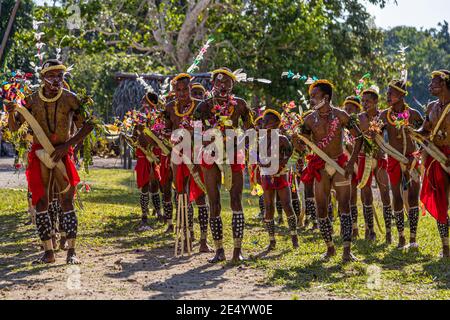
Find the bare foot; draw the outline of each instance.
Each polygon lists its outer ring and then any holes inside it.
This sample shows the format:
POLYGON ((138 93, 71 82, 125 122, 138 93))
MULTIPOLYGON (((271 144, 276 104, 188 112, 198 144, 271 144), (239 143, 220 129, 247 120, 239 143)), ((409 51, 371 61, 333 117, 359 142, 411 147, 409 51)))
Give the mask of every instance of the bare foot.
POLYGON ((385 238, 386 240, 386 244, 392 244, 392 235, 389 231, 387 234, 386 232, 386 238, 385 238))
POLYGON ((350 252, 350 248, 344 248, 344 250, 343 254, 342 259, 344 263, 352 262, 356 262, 359 260, 350 252))
POLYGON ((65 237, 61 237, 60 240, 59 246, 60 250, 66 251, 68 250, 67 239, 65 237))
POLYGON ((205 239, 201 240, 200 241, 200 245, 199 252, 202 253, 212 253, 213 251, 213 249, 207 244, 207 240, 205 239))
POLYGON ((276 242, 275 240, 271 240, 268 246, 266 247, 265 251, 269 252, 275 250, 276 248, 276 242))
POLYGON ((298 237, 299 236, 294 235, 292 237, 291 235, 292 244, 294 249, 295 249, 299 248, 298 237))
POLYGON ((336 255, 336 250, 334 246, 332 246, 327 248, 327 252, 321 256, 321 260, 326 261, 327 261, 332 257, 336 255))
POLYGON ((216 263, 221 262, 226 260, 224 250, 223 248, 217 250, 214 257, 213 258, 208 260, 209 263, 216 263))
POLYGON ((402 249, 404 248, 406 244, 406 240, 404 236, 400 236, 402 237, 399 237, 399 242, 397 247, 398 249, 402 249))
POLYGON ((66 263, 70 265, 77 265, 81 264, 81 262, 77 257, 75 251, 75 249, 69 249, 67 254, 66 263))
POLYGON ((231 263, 236 264, 238 264, 246 260, 242 255, 242 251, 241 248, 234 248, 233 252, 233 256, 231 260, 231 263))
POLYGON ((55 257, 53 249, 48 251, 45 251, 42 257, 32 262, 33 265, 46 264, 50 264, 55 262, 55 257))

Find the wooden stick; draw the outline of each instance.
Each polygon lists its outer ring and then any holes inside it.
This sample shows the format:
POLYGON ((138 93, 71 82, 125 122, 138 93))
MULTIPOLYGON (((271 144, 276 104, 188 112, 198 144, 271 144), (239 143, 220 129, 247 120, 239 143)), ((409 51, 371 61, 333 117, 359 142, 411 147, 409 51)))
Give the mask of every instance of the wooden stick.
POLYGON ((15 18, 21 2, 20 0, 16 0, 15 5, 10 16, 8 23, 0 48, 0 62, 1 64, 2 57, 5 50, 10 33, 12 29, 15 18))
POLYGON ((176 234, 175 251, 175 257, 178 257, 178 243, 180 239, 180 199, 179 196, 177 200, 178 202, 176 218, 176 234))
POLYGON ((189 224, 188 202, 187 194, 183 194, 184 200, 184 204, 185 220, 187 221, 186 226, 187 224, 186 231, 186 239, 188 255, 190 256, 191 254, 191 244, 189 224))
POLYGON ((184 200, 182 196, 183 195, 178 195, 178 196, 181 201, 182 202, 178 205, 181 207, 181 245, 181 256, 185 255, 184 254, 185 233, 185 219, 184 221, 185 216, 183 210, 184 204, 184 200))

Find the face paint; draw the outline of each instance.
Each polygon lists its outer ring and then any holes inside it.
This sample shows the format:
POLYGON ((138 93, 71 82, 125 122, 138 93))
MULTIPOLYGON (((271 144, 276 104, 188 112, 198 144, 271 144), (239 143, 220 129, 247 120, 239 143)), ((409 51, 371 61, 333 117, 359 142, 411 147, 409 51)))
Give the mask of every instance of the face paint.
POLYGON ((232 79, 229 77, 222 74, 218 74, 215 79, 213 89, 214 95, 223 98, 225 98, 232 94, 233 86, 234 84, 232 79))
POLYGON ((64 76, 62 72, 55 73, 51 72, 49 72, 43 77, 45 87, 50 91, 59 91, 63 86, 63 78, 64 76))

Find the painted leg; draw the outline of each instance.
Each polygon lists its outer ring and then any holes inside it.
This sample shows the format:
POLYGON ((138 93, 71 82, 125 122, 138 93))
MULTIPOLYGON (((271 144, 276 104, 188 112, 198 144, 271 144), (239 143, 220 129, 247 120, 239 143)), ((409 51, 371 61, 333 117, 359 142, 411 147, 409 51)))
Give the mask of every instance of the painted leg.
POLYGON ((240 211, 238 212, 233 212, 232 222, 232 226, 234 245, 234 251, 232 261, 233 263, 237 263, 243 261, 244 261, 244 259, 241 252, 242 246, 242 242, 244 234, 245 224, 245 220, 244 213, 240 211))
POLYGON ((148 192, 141 192, 140 197, 140 203, 142 215, 141 220, 141 222, 138 228, 138 231, 144 231, 151 230, 151 228, 148 224, 149 204, 150 200, 150 196, 148 192))
POLYGON ((47 210, 42 212, 36 212, 36 222, 37 232, 42 243, 44 250, 44 255, 39 259, 33 262, 33 264, 54 263, 55 259, 51 237, 51 227, 52 229, 51 220, 47 210))
POLYGON ((384 206, 383 209, 383 215, 385 224, 386 234, 386 242, 387 244, 391 244, 392 242, 392 221, 393 219, 392 210, 391 206, 384 206))
POLYGON ((322 254, 322 259, 326 260, 330 258, 336 254, 336 252, 332 237, 332 228, 331 223, 328 217, 321 219, 318 220, 319 224, 319 228, 323 239, 324 241, 327 246, 327 251, 323 256, 322 254))
POLYGON ((375 241, 376 239, 376 235, 374 229, 374 215, 373 206, 363 206, 363 213, 365 221, 365 239, 369 241, 375 241))
POLYGON ((168 202, 164 202, 163 207, 164 214, 164 218, 168 226, 165 232, 167 234, 172 233, 174 232, 173 219, 173 205, 172 201, 168 202))
POLYGON ((297 227, 297 216, 295 215, 290 215, 292 216, 288 216, 287 221, 288 219, 288 224, 292 242, 294 248, 298 248, 299 246, 298 242, 297 227))
POLYGON ((352 237, 353 239, 357 239, 359 235, 358 218, 358 207, 356 206, 352 206, 350 207, 351 211, 352 227, 352 237))
POLYGON ((399 239, 398 248, 401 249, 405 247, 406 243, 404 232, 404 225, 405 227, 404 220, 404 211, 403 209, 400 211, 394 212, 394 216, 396 221, 396 225, 399 235, 399 239))
POLYGON ((198 208, 198 215, 200 227, 201 234, 200 239, 200 245, 199 252, 203 253, 207 253, 212 252, 212 249, 207 243, 208 226, 209 222, 209 209, 208 205, 204 204, 206 205, 199 205, 198 208))
POLYGON ((266 220, 264 221, 265 223, 266 230, 269 236, 269 241, 270 241, 268 246, 266 249, 267 251, 271 251, 275 249, 276 248, 275 229, 275 223, 273 219, 271 220, 266 220))
POLYGON ((75 210, 70 210, 72 211, 64 212, 63 215, 64 223, 64 227, 66 231, 68 248, 67 256, 66 260, 67 264, 80 264, 81 262, 76 255, 75 248, 75 244, 77 236, 78 228, 78 222, 75 210))
POLYGON ((225 261, 225 253, 223 247, 223 225, 222 220, 220 216, 216 216, 218 217, 211 217, 210 220, 210 224, 211 232, 213 237, 215 249, 216 251, 215 255, 212 259, 208 260, 211 263, 217 263, 223 261, 225 261))

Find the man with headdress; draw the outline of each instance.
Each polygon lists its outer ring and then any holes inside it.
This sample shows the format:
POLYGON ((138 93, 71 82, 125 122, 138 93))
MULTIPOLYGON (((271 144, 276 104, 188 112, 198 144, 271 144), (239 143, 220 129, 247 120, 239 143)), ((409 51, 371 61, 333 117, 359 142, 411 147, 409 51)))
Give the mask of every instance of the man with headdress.
MULTIPOLYGON (((196 118, 201 120, 206 128, 214 127, 223 132, 227 129, 238 130, 240 120, 242 120, 244 130, 253 127, 253 116, 251 110, 243 99, 236 97, 232 94, 233 88, 237 80, 236 75, 227 68, 223 68, 213 71, 212 76, 213 87, 211 97, 199 104, 196 111, 196 118)), ((228 159, 231 164, 225 163, 221 165, 227 184, 231 184, 230 195, 230 203, 233 216, 232 219, 232 225, 234 244, 234 248, 232 262, 238 262, 243 260, 241 248, 245 225, 243 208, 242 203, 242 195, 244 182, 243 176, 243 172, 245 168, 245 153, 238 150, 238 152, 234 152, 234 159, 228 159)), ((220 189, 222 177, 222 172, 214 158, 217 155, 203 153, 203 157, 202 170, 204 174, 206 187, 211 211, 210 225, 215 245, 216 252, 214 257, 209 262, 215 263, 226 260, 223 245, 223 228, 221 216, 221 208, 220 189)), ((233 151, 237 150, 236 143, 233 151)))
POLYGON ((195 82, 191 83, 191 97, 194 99, 199 100, 203 100, 205 97, 206 90, 202 84, 198 82, 195 82))
POLYGON ((360 127, 364 134, 366 139, 371 142, 369 148, 366 144, 364 149, 359 156, 359 161, 357 179, 361 193, 364 211, 364 216, 366 220, 366 226, 368 218, 370 218, 370 223, 373 227, 373 217, 375 214, 373 203, 372 180, 374 177, 380 192, 381 200, 383 204, 383 214, 386 232, 386 243, 390 244, 392 241, 392 219, 393 221, 390 193, 386 154, 377 146, 371 137, 371 131, 377 134, 381 133, 380 128, 380 122, 379 118, 381 113, 378 109, 379 94, 377 88, 370 88, 362 91, 362 104, 364 111, 359 115, 360 127))
POLYGON ((446 258, 450 258, 449 237, 448 202, 450 179, 449 173, 450 161, 449 159, 450 153, 450 71, 446 70, 437 70, 432 73, 432 78, 429 88, 430 93, 439 99, 432 102, 428 105, 424 124, 419 133, 426 138, 430 144, 432 144, 440 150, 441 155, 432 154, 427 154, 425 160, 425 172, 420 199, 426 209, 437 221, 439 233, 442 241, 443 251, 442 255, 446 258))
POLYGON ((408 214, 410 229, 410 248, 417 248, 416 238, 419 215, 419 209, 418 205, 420 186, 420 179, 417 170, 419 163, 416 145, 411 137, 407 127, 419 128, 423 123, 423 119, 419 112, 409 107, 404 100, 407 93, 406 84, 404 80, 392 80, 389 84, 387 94, 387 100, 389 108, 383 111, 379 117, 383 124, 382 130, 386 130, 388 135, 388 143, 399 153, 408 159, 409 164, 403 164, 391 154, 388 155, 387 170, 393 195, 394 205, 394 216, 399 235, 398 249, 406 246, 406 241, 404 233, 404 202, 409 203, 409 210, 408 214), (403 199, 402 194, 407 189, 408 193, 407 199, 403 199))
MULTIPOLYGON (((356 169, 352 176, 351 192, 350 209, 352 217, 353 231, 353 239, 357 238, 359 234, 358 223, 357 191, 357 180, 356 178, 357 174, 356 169)), ((358 119, 358 115, 362 110, 361 101, 359 97, 355 96, 350 96, 345 99, 343 104, 344 109, 356 122, 358 119)), ((370 212, 364 208, 363 212, 365 221, 365 239, 375 241, 374 220, 373 213, 370 212)), ((347 132, 344 132, 344 148, 348 155, 352 155, 355 141, 353 136, 347 132)))
POLYGON ((362 143, 361 134, 357 125, 345 111, 332 106, 333 86, 328 80, 317 80, 310 87, 309 93, 311 105, 314 111, 304 119, 304 123, 301 132, 303 139, 296 135, 293 140, 295 148, 302 150, 304 142, 308 141, 316 154, 309 158, 308 166, 303 173, 302 180, 307 181, 315 180, 315 187, 314 191, 319 220, 319 227, 323 238, 327 246, 327 252, 322 256, 325 260, 337 254, 332 237, 332 226, 328 214, 328 204, 331 188, 335 188, 344 244, 343 261, 348 262, 356 259, 351 252, 352 232, 352 221, 350 209, 350 194, 351 182, 350 177, 353 171, 362 143), (352 135, 357 137, 353 153, 350 160, 343 150, 343 128, 349 129, 352 135), (345 167, 345 176, 339 173, 345 167))
MULTIPOLYGON (((189 166, 184 159, 180 164, 176 164, 172 159, 173 174, 177 193, 180 195, 187 193, 189 195, 188 216, 188 223, 191 241, 194 239, 194 215, 192 202, 196 202, 199 211, 198 212, 201 233, 200 242, 200 252, 212 252, 207 243, 207 236, 209 217, 209 209, 206 203, 206 196, 202 188, 204 182, 202 173, 198 165, 189 166)), ((193 114, 199 102, 191 97, 190 86, 191 76, 186 73, 181 73, 172 80, 173 91, 175 95, 175 99, 166 105, 166 128, 172 132, 181 129, 187 130, 193 138, 193 114)), ((183 132, 183 139, 186 138, 183 132)), ((176 137, 177 141, 181 137, 176 137)), ((190 160, 193 163, 192 156, 190 160)))
MULTIPOLYGON (((140 146, 136 150, 137 163, 135 168, 137 180, 137 186, 141 191, 140 198, 140 202, 142 214, 142 221, 139 230, 144 231, 149 229, 148 223, 149 203, 151 201, 158 219, 162 221, 160 190, 164 191, 164 201, 170 201, 171 197, 171 181, 170 173, 169 156, 163 154, 161 149, 156 144, 144 131, 145 127, 149 129, 157 136, 161 136, 163 127, 158 125, 158 120, 162 121, 160 111, 158 107, 159 99, 158 95, 152 92, 147 92, 141 102, 142 106, 141 111, 147 116, 147 123, 141 127, 137 127, 134 133, 140 146), (145 152, 151 152, 157 162, 147 157, 145 152)), ((171 225, 170 213, 165 212, 169 226, 171 225)))
MULTIPOLYGON (((43 131, 43 135, 37 134, 34 129, 33 144, 28 159, 27 177, 29 188, 32 194, 32 201, 36 208, 36 222, 38 233, 43 244, 45 253, 38 262, 43 263, 54 263, 55 259, 51 237, 51 222, 48 212, 49 200, 54 198, 52 193, 54 184, 58 190, 61 201, 63 223, 67 238, 68 247, 67 264, 80 264, 75 252, 75 240, 77 236, 77 219, 73 203, 76 187, 80 180, 72 159, 73 153, 73 146, 81 142, 92 130, 93 126, 86 118, 82 103, 75 94, 63 88, 64 73, 68 69, 58 60, 49 60, 44 63, 40 73, 43 83, 39 90, 26 98, 26 107, 43 131), (54 146, 55 151, 50 156, 43 148, 44 141, 54 146), (79 130, 75 135, 71 136, 72 121, 79 130)), ((11 103, 6 107, 9 114, 9 126, 12 131, 18 130, 20 126, 25 120, 24 116, 16 114, 15 105, 11 103)))
MULTIPOLYGON (((272 161, 277 157, 279 168, 275 174, 267 174, 264 167, 270 167, 272 163, 265 164, 261 163, 261 181, 264 192, 265 217, 264 222, 270 239, 270 243, 267 249, 269 251, 274 250, 276 245, 275 234, 275 224, 274 220, 275 202, 276 195, 278 195, 284 211, 286 212, 292 243, 294 248, 298 248, 297 223, 297 217, 292 206, 291 191, 289 180, 289 171, 287 167, 287 163, 293 152, 292 146, 286 136, 282 135, 278 132, 278 141, 272 141, 272 130, 279 130, 281 123, 281 116, 276 110, 268 109, 264 114, 263 118, 264 122, 264 128, 268 131, 260 139, 266 140, 266 145, 268 150, 273 150, 272 145, 278 142, 278 154, 270 154, 269 156, 272 161)), ((265 154, 270 153, 266 150, 265 154)))

